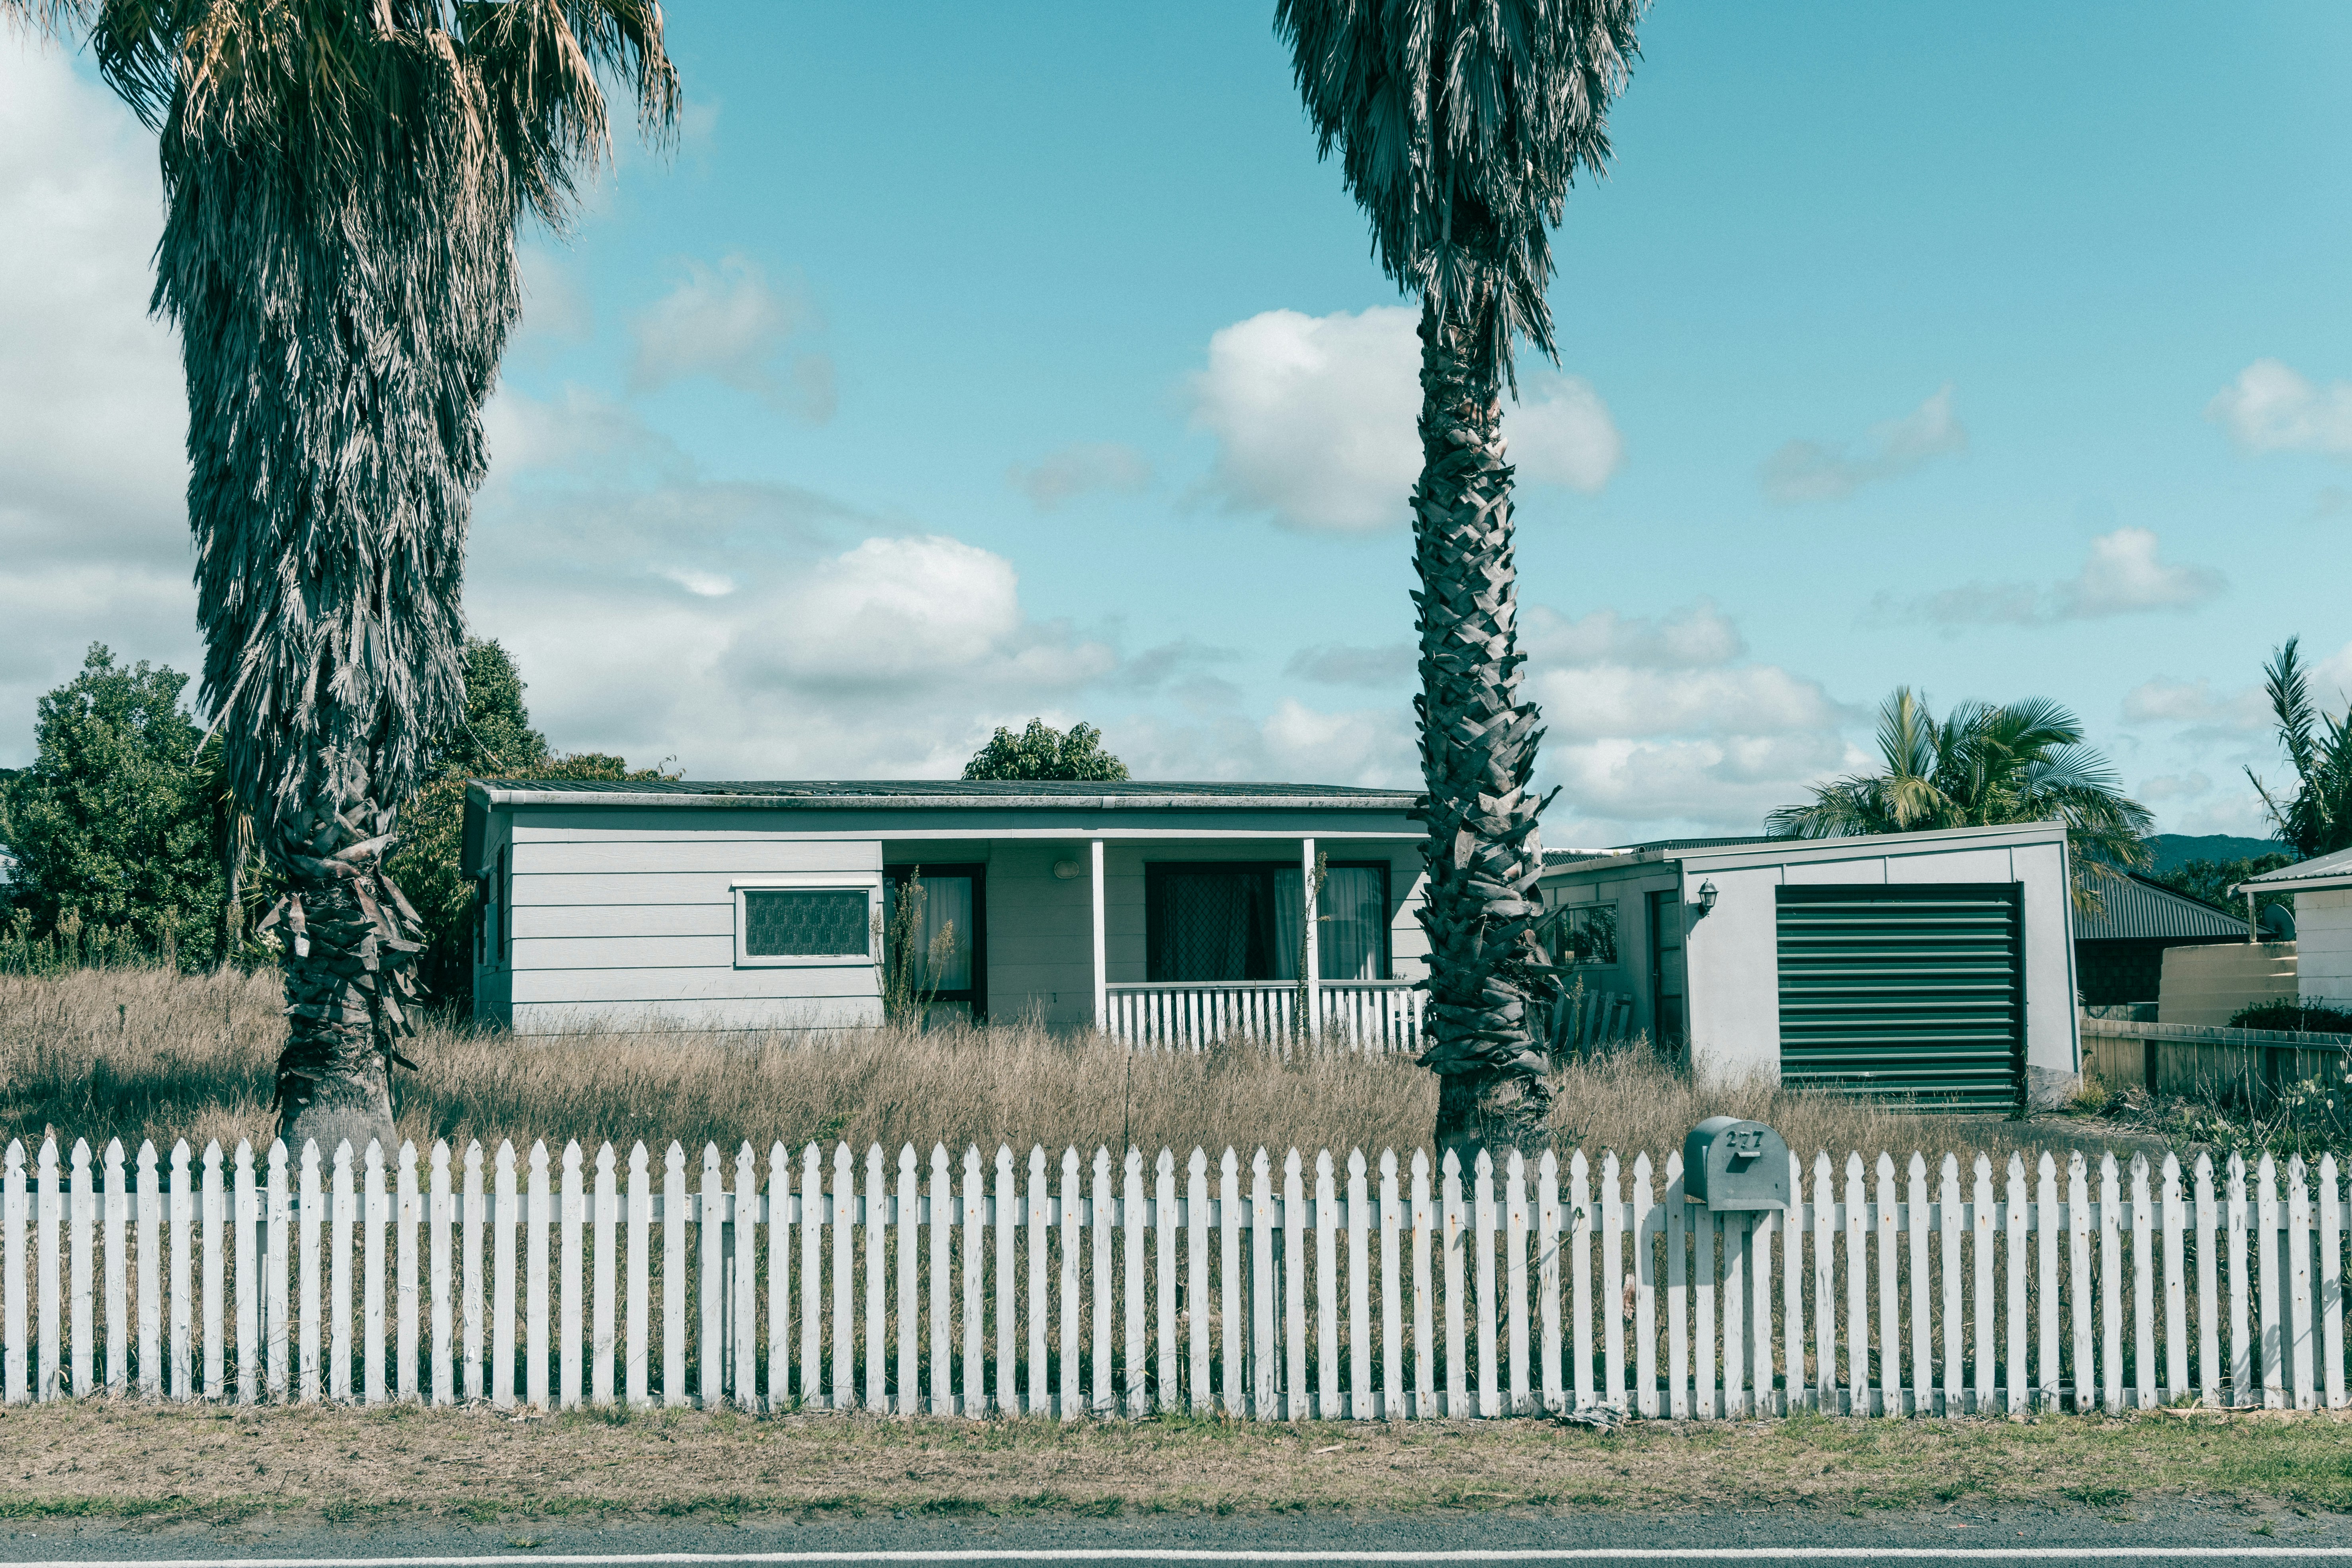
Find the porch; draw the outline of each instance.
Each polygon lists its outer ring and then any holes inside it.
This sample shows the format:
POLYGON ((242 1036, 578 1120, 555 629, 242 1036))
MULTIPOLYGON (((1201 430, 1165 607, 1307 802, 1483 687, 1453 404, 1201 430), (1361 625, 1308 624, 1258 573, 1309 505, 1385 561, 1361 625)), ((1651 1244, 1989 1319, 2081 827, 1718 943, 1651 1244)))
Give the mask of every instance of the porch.
POLYGON ((1345 1042, 1349 1048, 1383 1053, 1421 1050, 1426 993, 1405 980, 1318 981, 1315 983, 1224 982, 1108 984, 1104 1031, 1131 1046, 1196 1050, 1231 1039, 1276 1040, 1301 1034, 1345 1042))

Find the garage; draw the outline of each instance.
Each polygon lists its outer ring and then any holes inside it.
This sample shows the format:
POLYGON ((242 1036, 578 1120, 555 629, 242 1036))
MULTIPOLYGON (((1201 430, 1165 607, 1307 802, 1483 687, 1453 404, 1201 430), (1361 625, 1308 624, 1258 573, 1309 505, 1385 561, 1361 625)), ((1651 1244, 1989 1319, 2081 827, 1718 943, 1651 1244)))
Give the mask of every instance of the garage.
POLYGON ((1608 932, 1610 941, 1581 943, 1586 988, 1630 996, 1635 1028, 1703 1078, 1750 1077, 1961 1108, 2053 1102, 2073 1093, 2079 1059, 2072 912, 2063 826, 2054 823, 1812 840, 1757 837, 1671 840, 1599 850, 1547 851, 1543 899, 1573 930, 1608 932))
POLYGON ((1994 1106, 2015 1103, 2024 1067, 2022 907, 2016 884, 1948 884, 1921 887, 1780 887, 1775 889, 1779 968, 1780 1074, 1782 1082, 1951 1103, 1994 1106))

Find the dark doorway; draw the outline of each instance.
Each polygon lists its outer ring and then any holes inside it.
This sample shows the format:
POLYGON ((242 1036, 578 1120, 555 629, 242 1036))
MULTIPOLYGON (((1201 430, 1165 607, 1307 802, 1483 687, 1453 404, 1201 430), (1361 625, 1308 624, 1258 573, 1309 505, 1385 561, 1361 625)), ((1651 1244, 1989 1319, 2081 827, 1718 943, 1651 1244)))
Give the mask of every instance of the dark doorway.
POLYGON ((1686 977, 1684 912, 1678 893, 1672 890, 1648 894, 1648 918, 1653 1010, 1653 1038, 1657 1047, 1674 1059, 1681 1059, 1686 1044, 1686 977))

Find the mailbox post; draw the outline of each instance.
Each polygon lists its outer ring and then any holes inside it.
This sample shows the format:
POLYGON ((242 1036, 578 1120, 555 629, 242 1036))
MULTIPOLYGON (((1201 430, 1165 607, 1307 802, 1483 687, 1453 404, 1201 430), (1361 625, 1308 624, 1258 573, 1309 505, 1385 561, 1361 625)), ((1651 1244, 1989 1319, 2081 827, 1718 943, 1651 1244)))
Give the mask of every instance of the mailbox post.
POLYGON ((1763 1123, 1719 1115, 1702 1121, 1687 1134, 1684 1152, 1684 1178, 1686 1199, 1717 1213, 1785 1210, 1791 1205, 1789 1150, 1780 1134, 1763 1123))

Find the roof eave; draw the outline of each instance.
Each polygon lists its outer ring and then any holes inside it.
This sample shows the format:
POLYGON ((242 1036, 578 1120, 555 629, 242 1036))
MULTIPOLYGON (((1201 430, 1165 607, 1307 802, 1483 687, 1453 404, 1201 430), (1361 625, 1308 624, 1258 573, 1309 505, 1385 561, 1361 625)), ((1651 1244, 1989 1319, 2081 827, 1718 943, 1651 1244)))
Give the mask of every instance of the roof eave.
POLYGON ((766 810, 872 810, 1001 809, 1124 810, 1181 809, 1208 810, 1292 810, 1300 809, 1370 811, 1413 816, 1421 810, 1420 796, 1402 794, 1385 796, 1334 795, 800 795, 509 789, 480 780, 467 780, 467 795, 488 806, 688 807, 766 810))

